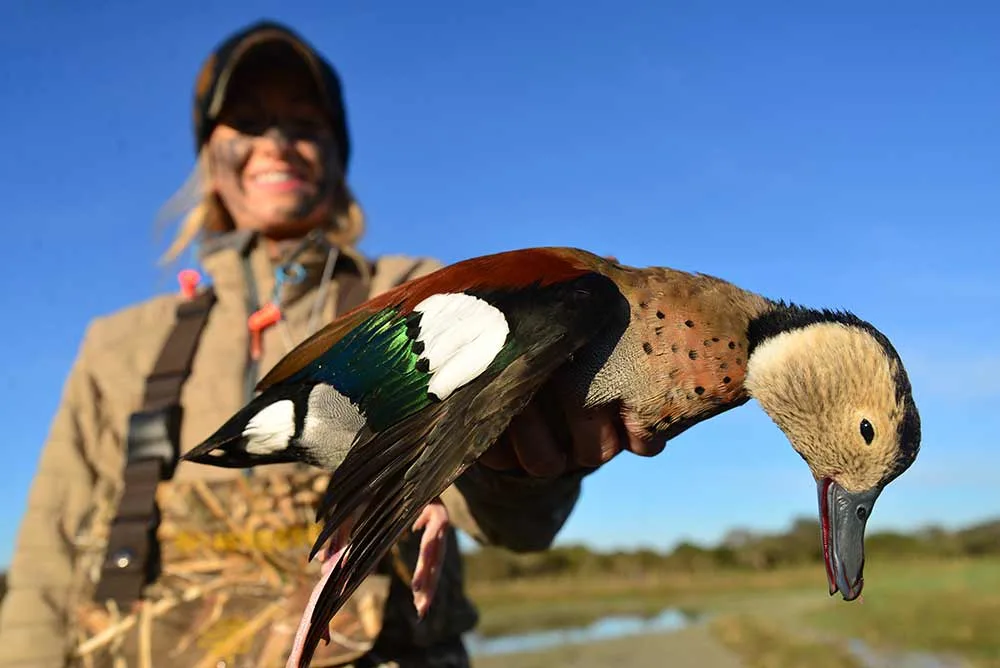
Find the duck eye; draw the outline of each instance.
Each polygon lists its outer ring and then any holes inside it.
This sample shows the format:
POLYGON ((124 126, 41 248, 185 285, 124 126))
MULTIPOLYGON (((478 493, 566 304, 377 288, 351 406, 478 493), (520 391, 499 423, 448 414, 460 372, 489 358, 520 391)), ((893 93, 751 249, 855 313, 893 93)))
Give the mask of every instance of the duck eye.
POLYGON ((874 429, 870 422, 866 419, 862 419, 860 426, 860 432, 866 443, 866 444, 870 445, 875 437, 874 429))

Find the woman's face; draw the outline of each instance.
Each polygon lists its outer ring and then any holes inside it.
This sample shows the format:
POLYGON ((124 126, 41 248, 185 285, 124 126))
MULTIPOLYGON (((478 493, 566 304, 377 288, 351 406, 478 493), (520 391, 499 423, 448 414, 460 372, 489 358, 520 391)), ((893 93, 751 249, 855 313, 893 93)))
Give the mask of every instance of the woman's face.
POLYGON ((211 186, 222 201, 237 228, 258 230, 268 237, 278 239, 300 236, 329 219, 334 180, 339 178, 336 147, 329 122, 321 106, 314 83, 302 66, 261 66, 243 65, 235 73, 217 123, 207 143, 211 186))

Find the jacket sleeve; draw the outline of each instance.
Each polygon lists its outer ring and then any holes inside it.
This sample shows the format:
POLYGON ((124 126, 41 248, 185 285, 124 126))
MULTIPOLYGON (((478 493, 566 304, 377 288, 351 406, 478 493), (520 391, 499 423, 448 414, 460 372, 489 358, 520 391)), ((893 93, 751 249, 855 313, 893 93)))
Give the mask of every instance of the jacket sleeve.
POLYGON ((501 546, 515 552, 541 551, 549 547, 567 520, 580 495, 584 473, 571 473, 552 479, 541 479, 492 470, 479 464, 472 464, 441 497, 448 510, 452 523, 464 531, 480 544, 501 546))
MULTIPOLYGON (((448 509, 452 523, 481 544, 498 545, 517 552, 540 551, 549 547, 569 516, 579 497, 584 473, 571 474, 554 479, 539 479, 496 471, 480 465, 472 465, 441 497, 448 509)), ((432 259, 422 259, 407 277, 413 279, 442 267, 438 261, 432 259)))
POLYGON ((98 395, 87 369, 86 337, 64 385, 61 400, 40 455, 37 471, 31 486, 8 575, 8 590, 0 609, 0 667, 62 668, 70 643, 67 623, 75 586, 74 561, 77 530, 92 510, 101 470, 107 471, 115 462, 103 461, 96 467, 90 454, 95 451, 103 429, 98 395))

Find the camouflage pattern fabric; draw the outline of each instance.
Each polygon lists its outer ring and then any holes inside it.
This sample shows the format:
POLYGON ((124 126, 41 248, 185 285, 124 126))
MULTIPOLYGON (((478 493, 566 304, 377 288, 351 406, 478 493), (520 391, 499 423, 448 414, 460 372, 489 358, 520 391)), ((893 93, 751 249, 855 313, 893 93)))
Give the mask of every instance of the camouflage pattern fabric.
MULTIPOLYGON (((161 484, 157 495, 162 518, 158 534, 161 543, 163 571, 156 583, 146 588, 144 601, 129 611, 117 611, 90 601, 78 606, 77 621, 80 636, 75 660, 79 666, 180 666, 200 668, 262 668, 284 665, 300 615, 319 576, 318 562, 307 563, 309 551, 320 529, 314 522, 316 504, 329 476, 312 469, 290 474, 261 473, 220 482, 198 480, 161 484)), ((344 665, 370 651, 382 626, 383 611, 389 588, 389 575, 371 575, 330 625, 332 643, 320 646, 312 666, 344 665)), ((92 539, 94 558, 79 560, 81 570, 97 574, 102 551, 92 539)), ((89 578, 90 592, 97 579, 89 578)))

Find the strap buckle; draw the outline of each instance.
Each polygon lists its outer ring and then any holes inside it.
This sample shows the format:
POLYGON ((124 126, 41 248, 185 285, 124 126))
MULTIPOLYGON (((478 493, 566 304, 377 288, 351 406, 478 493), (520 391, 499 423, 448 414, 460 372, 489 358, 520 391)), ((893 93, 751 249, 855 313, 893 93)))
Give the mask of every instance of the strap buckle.
POLYGON ((159 463, 159 476, 161 480, 171 479, 178 463, 179 453, 180 429, 184 409, 179 404, 170 404, 163 407, 135 412, 129 418, 126 455, 128 467, 143 461, 153 461, 159 463))

